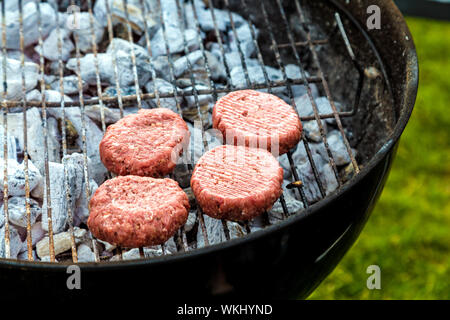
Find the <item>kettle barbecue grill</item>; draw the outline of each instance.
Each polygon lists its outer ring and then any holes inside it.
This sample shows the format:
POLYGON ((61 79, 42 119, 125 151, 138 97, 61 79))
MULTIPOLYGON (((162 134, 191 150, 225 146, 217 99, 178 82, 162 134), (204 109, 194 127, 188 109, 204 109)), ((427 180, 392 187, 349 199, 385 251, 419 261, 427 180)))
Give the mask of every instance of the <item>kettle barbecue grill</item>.
MULTIPOLYGON (((232 12, 242 15, 250 26, 252 42, 256 49, 255 56, 264 75, 264 83, 253 82, 244 50, 238 40, 238 51, 245 81, 245 86, 231 86, 230 71, 225 62, 226 84, 220 87, 211 80, 205 88, 196 89, 194 73, 190 73, 191 90, 179 90, 173 73, 174 55, 168 54, 170 79, 175 89, 171 93, 143 92, 138 75, 139 62, 134 49, 130 51, 135 89, 134 93, 121 92, 116 58, 111 66, 116 78, 117 95, 104 96, 97 62, 94 94, 87 95, 83 90, 80 66, 81 57, 78 35, 74 33, 78 99, 74 101, 25 101, 25 76, 22 72, 22 98, 7 98, 7 65, 5 2, 2 2, 3 58, 3 137, 8 135, 8 113, 23 113, 24 128, 27 128, 27 109, 38 107, 42 115, 44 139, 48 139, 48 115, 51 110, 77 106, 84 120, 86 107, 92 105, 119 109, 122 116, 129 106, 143 107, 146 101, 168 98, 193 97, 201 120, 200 99, 202 95, 217 96, 237 89, 254 89, 274 92, 279 88, 286 88, 288 101, 298 110, 292 91, 293 85, 303 85, 313 108, 313 115, 301 117, 302 122, 316 120, 328 161, 338 185, 332 193, 327 192, 314 161, 309 139, 303 134, 302 140, 320 195, 320 200, 310 201, 305 194, 305 184, 290 151, 287 155, 293 180, 284 189, 293 191, 305 208, 290 213, 283 196, 280 200, 283 220, 275 224, 266 223, 260 231, 252 232, 247 222, 242 225, 247 234, 232 239, 225 220, 222 224, 227 241, 212 245, 201 209, 196 210, 196 231, 202 234, 204 247, 192 248, 189 234, 182 228, 175 237, 178 253, 166 254, 162 245, 162 255, 146 257, 144 248, 139 249, 140 258, 129 260, 122 259, 125 248, 116 248, 118 260, 104 259, 98 249, 99 242, 87 232, 95 257, 94 262, 79 262, 73 216, 73 212, 69 212, 70 249, 60 257, 55 252, 52 225, 48 142, 44 144, 44 178, 48 215, 48 231, 49 261, 40 261, 34 256, 31 235, 30 208, 27 203, 26 260, 10 259, 10 231, 13 227, 8 220, 8 175, 4 168, 4 234, 5 258, 0 258, 0 293, 9 296, 50 292, 61 296, 74 294, 66 288, 67 266, 77 264, 81 271, 81 294, 94 293, 106 296, 120 292, 140 292, 135 288, 147 288, 148 297, 226 296, 277 297, 307 297, 334 268, 359 235, 376 203, 386 181, 399 139, 413 109, 418 85, 418 65, 414 44, 403 17, 392 1, 296 0, 289 1, 277 0, 256 1, 210 0, 205 2, 210 11, 214 28, 207 35, 217 39, 219 51, 224 54, 223 33, 219 28, 215 7, 228 13, 231 34, 240 39, 232 12), (343 141, 351 163, 345 169, 338 166, 329 147, 322 120, 333 119, 343 141), (368 30, 366 23, 368 17, 367 8, 373 1, 381 10, 381 29, 368 30), (313 97, 311 85, 316 85, 331 104, 332 113, 320 113, 313 97), (282 79, 271 79, 265 68, 266 64, 280 68, 282 79), (294 64, 301 69, 298 78, 287 77, 286 64, 294 64), (340 101, 349 108, 339 110, 333 101, 340 101)), ((23 129, 25 197, 30 198, 27 145, 32 137, 23 129)), ((83 119, 81 132, 84 178, 89 175, 87 147, 91 142, 86 135, 86 123, 83 119)), ((208 62, 204 40, 196 36, 204 61, 204 73, 211 79, 211 67, 208 62)), ((152 55, 148 21, 143 18, 143 47, 152 55)), ((107 36, 109 44, 115 36, 111 8, 107 5, 107 36)), ((136 43, 128 11, 126 10, 124 38, 136 43)), ((38 59, 41 91, 46 90, 44 77, 46 61, 41 52, 38 59)), ((22 23, 20 29, 20 59, 23 71, 26 53, 22 23)), ((93 1, 74 2, 93 19, 93 1)), ((63 82, 64 66, 61 57, 58 62, 58 77, 60 93, 64 96, 63 82)), ((167 31, 169 22, 161 14, 160 21, 168 53, 167 31)), ((186 22, 182 12, 183 0, 177 0, 178 17, 184 29, 186 22)), ((67 133, 62 129, 62 156, 68 154, 67 133)), ((194 4, 194 23, 198 36, 202 31, 194 4)), ((101 49, 94 37, 91 51, 96 58, 101 49)), ((150 9, 140 0, 140 11, 144 18, 150 9)), ((8 159, 7 139, 3 138, 4 159, 8 159)), ((43 43, 41 18, 39 14, 39 44, 43 43)), ((100 114, 102 131, 106 128, 104 111, 100 114)), ((185 36, 183 54, 189 54, 188 42, 185 36)), ((83 191, 90 197, 89 182, 83 191)), ((150 58, 153 79, 157 75, 150 58)), ((130 6, 129 1, 123 0, 124 7, 130 6)), ((20 21, 24 18, 19 5, 20 21)), ((188 58, 188 69, 193 68, 188 58)), ((62 52, 60 41, 57 49, 62 52)), ((177 109, 183 113, 178 102, 177 109)))

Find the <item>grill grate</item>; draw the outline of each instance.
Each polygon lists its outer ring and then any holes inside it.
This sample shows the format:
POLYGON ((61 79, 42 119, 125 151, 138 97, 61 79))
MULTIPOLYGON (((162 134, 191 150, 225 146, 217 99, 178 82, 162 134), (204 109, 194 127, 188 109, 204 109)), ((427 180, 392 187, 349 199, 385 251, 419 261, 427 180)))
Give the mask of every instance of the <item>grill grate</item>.
MULTIPOLYGON (((159 108, 161 98, 174 98, 178 112, 182 116, 182 109, 178 97, 193 96, 198 116, 203 125, 199 100, 200 95, 210 94, 216 102, 219 95, 241 89, 266 89, 270 94, 277 87, 286 87, 291 105, 297 110, 292 85, 305 85, 314 112, 314 116, 300 117, 302 121, 315 120, 319 126, 321 139, 325 146, 329 164, 333 170, 339 187, 343 184, 327 140, 327 136, 322 124, 322 119, 335 119, 339 131, 342 137, 355 173, 360 172, 341 122, 341 117, 351 117, 357 112, 364 78, 364 74, 355 57, 339 15, 336 13, 336 33, 340 34, 351 59, 359 73, 358 84, 352 111, 338 112, 316 51, 317 46, 329 43, 328 39, 313 39, 301 5, 299 0, 295 0, 295 6, 306 41, 296 41, 283 5, 282 0, 274 0, 281 16, 283 25, 286 30, 289 43, 278 43, 264 0, 260 2, 260 8, 271 44, 270 49, 282 74, 282 80, 271 81, 264 66, 263 53, 251 19, 244 19, 250 26, 251 39, 256 49, 256 57, 264 77, 264 83, 253 83, 250 78, 248 67, 228 0, 224 0, 224 9, 227 13, 236 43, 245 79, 246 86, 241 88, 231 87, 230 67, 225 56, 225 50, 214 9, 215 1, 208 0, 210 12, 226 75, 226 86, 218 88, 212 78, 211 69, 201 35, 201 29, 195 0, 186 1, 192 5, 197 43, 201 51, 207 78, 207 89, 197 89, 191 61, 187 60, 192 90, 188 92, 177 88, 174 72, 173 54, 170 53, 165 20, 161 12, 161 0, 156 0, 157 8, 150 8, 145 0, 138 0, 144 26, 143 36, 153 79, 157 78, 152 57, 152 47, 146 18, 149 12, 157 10, 160 14, 158 18, 162 28, 169 68, 169 75, 173 90, 172 94, 161 94, 155 84, 153 93, 141 92, 138 75, 135 50, 131 48, 130 53, 136 94, 124 95, 121 90, 114 37, 113 20, 109 1, 105 1, 107 17, 107 34, 112 50, 112 65, 117 93, 116 97, 106 97, 103 93, 99 69, 98 46, 94 27, 93 0, 87 0, 87 11, 89 16, 92 52, 94 56, 96 79, 96 97, 85 99, 81 74, 81 56, 78 34, 74 33, 76 68, 79 101, 69 102, 64 101, 64 64, 62 56, 62 33, 58 14, 56 21, 60 102, 47 102, 44 93, 40 102, 26 100, 25 77, 24 67, 25 61, 22 0, 19 0, 20 50, 22 97, 19 101, 7 100, 7 63, 5 4, 3 0, 1 9, 2 21, 3 83, 2 104, 4 163, 4 174, 3 189, 5 225, 5 257, 10 258, 10 229, 8 211, 8 179, 7 168, 8 150, 7 146, 8 114, 11 108, 21 107, 23 115, 23 124, 26 212, 27 218, 26 239, 28 260, 33 261, 31 223, 29 170, 27 148, 29 139, 27 131, 27 109, 37 106, 41 108, 44 137, 44 179, 48 220, 41 223, 48 223, 48 230, 50 261, 55 262, 54 234, 52 228, 52 216, 48 145, 47 108, 60 108, 63 124, 66 121, 66 108, 72 106, 80 106, 82 127, 81 131, 83 166, 86 199, 90 198, 89 178, 85 105, 99 104, 100 108, 101 130, 106 131, 105 106, 118 107, 123 118, 125 107, 133 102, 140 110, 144 101, 155 99, 159 108), (312 83, 321 84, 332 107, 332 114, 320 114, 311 90, 312 83), (280 50, 291 50, 296 64, 301 69, 301 78, 289 80, 280 50), (317 72, 316 76, 307 76, 298 47, 307 48, 317 72)), ((71 242, 71 258, 73 262, 78 262, 72 207, 68 205, 71 201, 68 179, 68 169, 66 163, 62 161, 64 168, 64 184, 69 221, 69 231, 71 242)), ((306 208, 311 204, 307 199, 302 182, 302 173, 297 171, 291 151, 287 155, 294 181, 287 187, 297 190, 296 195, 306 208)), ((323 185, 308 141, 303 132, 302 141, 317 184, 322 198, 326 197, 326 191, 323 185)), ((183 35, 184 55, 189 53, 187 41, 184 31, 187 23, 182 0, 176 0, 178 21, 183 35)), ((180 252, 189 250, 187 236, 183 226, 175 237, 180 252)), ((125 12, 126 34, 128 41, 134 43, 131 23, 129 17, 127 0, 121 0, 125 12)), ((198 222, 206 247, 210 244, 203 214, 198 206, 197 215, 198 222)), ((40 91, 45 92, 45 60, 41 49, 39 55, 40 91)), ((61 129, 62 157, 69 155, 66 128, 62 124, 61 129)), ((89 233, 96 262, 104 260, 99 253, 96 239, 89 233)), ((43 47, 43 37, 40 5, 38 11, 39 46, 43 47)), ((283 194, 280 199, 284 219, 294 213, 289 211, 283 194)), ((250 17, 247 0, 242 0, 242 16, 250 17)), ((226 221, 222 221, 225 236, 228 241, 231 235, 226 221)), ((202 129, 202 139, 205 151, 210 149, 202 129)), ((118 247, 119 258, 123 260, 123 249, 118 247)), ((144 248, 138 248, 141 258, 145 257, 144 248)), ((267 225, 271 225, 266 212, 263 217, 267 225)), ((244 223, 247 234, 251 232, 249 224, 244 223)), ((186 164, 191 174, 193 169, 192 164, 186 164)), ((79 1, 72 0, 71 5, 80 5, 79 1)), ((161 251, 165 254, 165 245, 161 245, 161 251)), ((73 13, 77 20, 77 12, 73 13)))

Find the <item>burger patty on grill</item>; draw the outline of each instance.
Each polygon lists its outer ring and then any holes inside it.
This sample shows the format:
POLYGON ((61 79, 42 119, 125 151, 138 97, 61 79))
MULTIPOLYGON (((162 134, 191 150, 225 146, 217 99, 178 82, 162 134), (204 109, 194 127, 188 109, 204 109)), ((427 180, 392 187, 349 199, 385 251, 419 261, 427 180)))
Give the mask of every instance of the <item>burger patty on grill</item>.
POLYGON ((157 179, 149 177, 129 176, 121 176, 106 181, 96 191, 90 201, 90 214, 87 224, 93 235, 99 239, 125 247, 141 247, 161 244, 167 241, 187 220, 189 209, 188 197, 175 181, 170 179, 157 179))
POLYGON ((270 209, 282 193, 283 170, 276 159, 266 150, 241 146, 223 145, 210 150, 201 157, 195 167, 191 180, 191 186, 197 201, 204 213, 214 218, 238 221, 251 219, 270 209))
POLYGON ((299 142, 301 137, 302 127, 299 117, 292 107, 276 96, 266 93, 253 90, 241 90, 230 93, 218 100, 214 107, 213 114, 213 127, 221 132, 228 144, 241 145, 263 148, 271 151, 274 155, 283 154, 287 152, 299 142))
POLYGON ((168 109, 161 108, 146 110, 141 110, 136 114, 129 115, 120 120, 116 123, 108 127, 106 132, 100 144, 100 156, 102 161, 107 169, 119 175, 135 175, 142 176, 161 177, 168 174, 174 169, 176 162, 184 147, 189 141, 189 131, 187 125, 179 115, 168 109))

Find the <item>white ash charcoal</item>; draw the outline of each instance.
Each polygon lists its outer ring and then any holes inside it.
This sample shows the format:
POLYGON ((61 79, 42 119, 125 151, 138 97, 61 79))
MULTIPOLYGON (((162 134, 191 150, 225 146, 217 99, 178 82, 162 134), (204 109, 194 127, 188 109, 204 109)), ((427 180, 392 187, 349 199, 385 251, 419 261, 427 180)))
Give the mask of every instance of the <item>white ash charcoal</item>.
MULTIPOLYGON (((245 74, 242 66, 237 66, 232 69, 230 73, 231 81, 233 86, 238 87, 246 87, 247 85, 245 74)), ((266 83, 266 79, 263 71, 260 66, 247 66, 248 76, 251 83, 256 84, 262 84, 266 83)), ((282 80, 282 73, 277 69, 267 66, 265 66, 267 76, 270 81, 278 81, 282 80)))
POLYGON ((67 20, 67 26, 74 26, 73 31, 74 35, 74 39, 76 39, 75 36, 78 36, 78 47, 82 52, 86 52, 92 50, 92 30, 94 31, 96 43, 97 44, 101 41, 103 37, 104 29, 94 16, 92 17, 93 22, 91 27, 91 18, 89 12, 80 12, 68 15, 67 20))
MULTIPOLYGON (((284 220, 283 215, 284 211, 280 199, 278 199, 273 206, 268 212, 269 221, 272 225, 282 220, 284 220)), ((303 202, 294 198, 289 195, 285 194, 284 197, 285 203, 289 214, 293 214, 304 208, 303 202)))
MULTIPOLYGON (((66 187, 65 182, 66 178, 64 170, 64 164, 49 162, 50 186, 50 199, 52 219, 52 226, 54 234, 64 231, 65 228, 68 221, 68 210, 71 209, 72 214, 74 215, 76 199, 80 198, 83 176, 83 158, 81 154, 72 154, 63 159, 65 163, 67 171, 67 185, 68 183, 69 198, 66 194, 66 187)), ((48 225, 47 221, 48 217, 46 188, 44 191, 44 195, 42 213, 43 229, 48 231, 48 225)))
MULTIPOLYGON (((23 250, 25 251, 19 253, 17 257, 18 260, 28 260, 28 252, 27 250, 23 250)), ((35 250, 32 250, 32 255, 33 261, 39 260, 35 250)))
POLYGON ((32 245, 35 246, 37 242, 38 242, 43 239, 45 235, 45 231, 43 230, 41 221, 40 221, 38 222, 37 222, 31 226, 31 233, 32 245))
POLYGON ((193 52, 192 52, 185 56, 178 59, 174 62, 174 73, 175 77, 179 77, 180 76, 187 71, 188 71, 189 66, 189 62, 192 67, 199 60, 203 58, 202 52, 201 50, 197 50, 193 52))
MULTIPOLYGON (((168 47, 171 54, 183 52, 185 48, 184 41, 186 41, 186 46, 188 51, 192 51, 197 50, 199 46, 197 38, 197 34, 195 30, 189 29, 184 30, 184 33, 177 27, 170 25, 166 25, 165 31, 167 42, 168 47)), ((161 27, 154 35, 151 40, 151 47, 152 57, 156 57, 167 54, 165 37, 164 36, 163 28, 161 27)), ((143 37, 138 43, 145 46, 145 40, 143 37)))
MULTIPOLYGON (((211 218, 204 214, 203 216, 207 234, 210 245, 220 243, 227 240, 223 228, 222 221, 218 219, 211 218)), ((203 233, 199 225, 199 230, 197 234, 197 248, 205 247, 205 243, 203 233)))
POLYGON ((66 61, 70 58, 71 52, 76 48, 70 38, 71 34, 70 30, 64 29, 60 29, 61 49, 59 49, 58 44, 58 32, 55 28, 44 41, 41 49, 40 45, 35 46, 35 51, 40 54, 41 54, 47 59, 51 61, 57 61, 61 57, 62 61, 66 61))
MULTIPOLYGON (((59 91, 53 90, 45 90, 44 92, 45 100, 48 102, 57 103, 61 102, 62 98, 62 97, 59 91)), ((68 96, 65 95, 63 96, 64 102, 72 102, 73 100, 68 96)))
MULTIPOLYGON (((89 216, 89 204, 90 198, 87 198, 86 192, 86 188, 87 188, 86 184, 83 180, 83 184, 81 190, 81 194, 79 198, 77 200, 75 206, 76 204, 74 215, 74 225, 79 225, 82 221, 82 223, 86 223, 89 216)), ((97 183, 93 179, 89 179, 89 195, 91 196, 94 194, 98 187, 97 183)))
MULTIPOLYGON (((203 1, 199 0, 195 0, 194 3, 200 27, 203 31, 207 32, 215 30, 214 23, 212 16, 212 10, 206 7, 203 1)), ((223 10, 217 9, 213 9, 216 21, 217 29, 222 32, 227 30, 231 25, 228 12, 223 10)), ((195 27, 195 18, 192 6, 189 1, 185 6, 185 10, 186 20, 190 27, 195 27)), ((235 13, 231 13, 233 18, 233 21, 236 27, 240 27, 245 21, 241 16, 235 13)))
MULTIPOLYGON (((238 39, 236 39, 233 31, 231 29, 228 33, 229 40, 229 44, 231 51, 238 51, 239 49, 238 44, 241 50, 245 57, 250 57, 256 52, 256 48, 253 39, 251 30, 249 24, 246 23, 235 29, 238 39)), ((257 28, 253 27, 256 38, 257 40, 259 32, 257 28)))
MULTIPOLYGON (((128 16, 128 20, 132 29, 138 34, 142 34, 145 27, 143 13, 139 0, 127 1, 126 9, 123 4, 123 0, 113 0, 110 7, 111 13, 113 20, 113 24, 122 23, 127 23, 127 14, 128 16)), ((148 14, 145 18, 147 21, 147 25, 153 20, 152 15, 148 14)), ((154 23, 149 24, 155 24, 154 23)))
POLYGON ((82 243, 82 244, 79 245, 77 249, 77 254, 78 262, 91 262, 95 261, 95 255, 92 250, 88 245, 82 243))
MULTIPOLYGON (((122 88, 134 84, 133 63, 129 53, 115 47, 115 57, 119 84, 122 88)), ((97 54, 98 70, 101 81, 113 85, 116 83, 114 67, 113 66, 113 53, 102 53, 97 54)), ((97 72, 94 54, 90 53, 80 59, 80 70, 81 78, 87 83, 91 85, 96 85, 97 81, 97 72)), ((141 62, 136 55, 136 63, 138 79, 139 83, 146 83, 151 77, 151 71, 149 63, 141 63, 141 62)), ((71 58, 67 63, 66 67, 70 70, 77 72, 77 58, 71 58)))
POLYGON ((190 211, 188 217, 188 218, 184 226, 185 233, 186 232, 188 232, 192 230, 197 220, 197 215, 196 211, 190 211))
MULTIPOLYGON (((175 99, 174 92, 174 86, 170 83, 163 79, 157 77, 157 79, 150 81, 146 83, 145 88, 147 93, 155 93, 155 84, 159 94, 162 95, 173 95, 173 97, 161 98, 161 96, 159 100, 160 104, 160 107, 167 108, 177 113, 178 113, 177 102, 180 104, 183 102, 183 98, 181 94, 177 94, 177 99, 175 99)), ((156 98, 152 98, 151 102, 154 107, 157 107, 158 102, 156 98)))
POLYGON ((102 120, 101 113, 102 115, 102 108, 103 110, 105 126, 106 125, 112 124, 120 120, 120 110, 116 109, 109 108, 105 106, 101 107, 100 105, 89 105, 85 106, 85 112, 88 117, 92 120, 97 122, 97 123, 101 124, 102 120))
MULTIPOLYGON (((197 91, 197 100, 199 105, 203 105, 213 103, 214 99, 212 95, 210 94, 198 94, 198 91, 204 90, 208 90, 209 88, 208 86, 200 85, 196 85, 195 87, 197 91)), ((185 99, 188 107, 197 107, 196 98, 194 94, 193 87, 188 87, 184 89, 185 94, 186 93, 190 95, 185 95, 185 99)))
MULTIPOLYGON (((234 52, 229 52, 225 54, 226 63, 227 63, 229 70, 231 70, 235 67, 242 67, 242 60, 240 54, 236 51, 232 51, 234 52)), ((245 61, 247 67, 255 66, 259 66, 259 62, 257 59, 253 59, 248 57, 244 57, 244 63, 245 61)))
MULTIPOLYGON (((18 144, 17 146, 18 143, 15 137, 8 133, 7 135, 7 139, 6 143, 7 149, 8 159, 12 159, 16 161, 17 163, 18 144)), ((4 139, 3 132, 4 131, 0 132, 0 158, 4 158, 4 139)))
POLYGON ((42 101, 42 96, 40 91, 36 89, 34 89, 26 94, 26 100, 29 101, 42 101))
MULTIPOLYGON (((95 180, 99 184, 103 183, 107 175, 107 171, 100 159, 99 150, 99 146, 100 142, 103 137, 103 132, 87 115, 85 118, 86 138, 88 142, 86 145, 87 151, 87 157, 90 161, 89 170, 89 177, 95 180)), ((83 151, 82 130, 82 126, 81 111, 79 107, 72 107, 68 108, 65 108, 65 116, 73 125, 79 136, 76 141, 79 148, 83 151)), ((60 121, 62 121, 62 113, 60 109, 53 108, 48 110, 48 113, 60 121)))
MULTIPOLYGON (((74 75, 68 75, 70 76, 65 76, 63 79, 63 91, 65 95, 78 94, 79 90, 78 89, 79 81, 78 76, 74 75)), ((60 90, 60 82, 61 81, 57 80, 51 83, 51 89, 59 92, 60 90)), ((86 82, 82 80, 81 79, 81 83, 82 91, 86 90, 88 86, 86 82)))
MULTIPOLYGON (((295 99, 296 104, 300 117, 313 116, 314 114, 314 109, 309 97, 307 94, 295 99)), ((330 103, 326 97, 319 97, 314 100, 317 107, 317 112, 318 110, 319 115, 332 114, 333 112, 332 108, 330 103)), ((339 103, 335 102, 336 108, 338 113, 343 110, 343 106, 339 103)), ((327 123, 332 124, 336 123, 334 118, 323 119, 327 123)))
MULTIPOLYGON (((33 225, 36 221, 36 220, 41 214, 41 209, 38 202, 32 199, 27 199, 25 197, 19 197, 15 196, 8 199, 8 208, 9 222, 18 226, 27 228, 27 219, 26 204, 27 200, 30 206, 30 224, 33 225)), ((4 203, 1 208, 1 212, 4 213, 4 203)))
MULTIPOLYGON (((13 225, 9 225, 9 228, 10 254, 9 258, 14 259, 16 259, 18 255, 23 249, 23 243, 17 230, 13 225)), ((6 244, 5 243, 5 226, 4 226, 0 228, 0 258, 6 258, 7 252, 6 244)))
MULTIPOLYGON (((23 27, 24 43, 25 47, 38 42, 39 37, 38 18, 38 8, 36 3, 32 2, 29 2, 23 5, 23 27)), ((5 15, 6 25, 6 33, 7 37, 6 42, 6 47, 9 49, 20 49, 20 37, 19 10, 13 11, 6 11, 5 15)), ((41 3, 39 4, 41 15, 41 23, 42 37, 45 38, 54 27, 56 23, 56 14, 52 7, 47 3, 41 3)), ((2 33, 2 15, 0 15, 0 33, 2 33)))
MULTIPOLYGON (((336 165, 339 166, 345 165, 350 163, 351 159, 348 153, 344 143, 343 138, 340 132, 336 130, 332 130, 334 131, 329 132, 327 136, 327 141, 334 160, 336 165)), ((319 148, 317 148, 317 153, 321 154, 324 160, 327 161, 328 157, 325 147, 323 143, 321 143, 319 148)), ((352 155, 356 157, 356 150, 351 147, 352 155)))
MULTIPOLYGON (((6 72, 7 76, 6 80, 7 84, 7 92, 6 99, 13 99, 17 100, 23 96, 22 79, 22 72, 24 73, 25 79, 25 93, 35 88, 38 82, 39 78, 39 66, 32 62, 26 62, 25 61, 23 71, 21 66, 21 62, 18 60, 6 58, 6 72)), ((3 62, 4 56, 0 54, 0 81, 4 82, 3 81, 3 62)), ((0 94, 3 94, 3 86, 0 86, 0 94)))
POLYGON ((278 156, 278 160, 280 164, 280 165, 283 169, 283 174, 285 179, 287 179, 291 176, 292 172, 291 174, 290 164, 288 158, 286 154, 285 154, 278 156))
MULTIPOLYGON (((8 159, 8 165, 7 169, 8 177, 8 194, 11 196, 25 196, 25 166, 24 161, 20 164, 13 159, 8 159)), ((33 164, 29 159, 28 164, 28 169, 29 187, 32 191, 36 186, 42 182, 42 177, 39 171, 33 164)), ((0 181, 3 181, 4 177, 4 173, 3 169, 5 165, 5 161, 0 158, 0 181)))
MULTIPOLYGON (((15 11, 19 10, 19 1, 17 0, 4 0, 5 4, 5 11, 15 11)), ((22 7, 30 2, 37 3, 40 1, 38 0, 22 0, 22 7)))
POLYGON ((114 54, 114 51, 119 51, 121 50, 127 53, 131 54, 132 49, 134 53, 136 58, 136 62, 139 63, 148 63, 149 61, 149 57, 148 52, 146 49, 139 45, 120 38, 114 38, 107 48, 106 53, 113 54, 114 54))
MULTIPOLYGON (((322 138, 319 125, 316 120, 313 120, 309 121, 305 121, 302 123, 303 127, 303 129, 307 138, 315 142, 319 142, 322 141, 322 138)), ((326 124, 324 120, 320 120, 325 134, 327 133, 327 128, 326 124)))
MULTIPOLYGON (((22 57, 22 52, 19 50, 12 49, 8 50, 7 51, 7 56, 8 58, 16 60, 21 61, 22 57)), ((29 58, 25 53, 24 56, 24 61, 27 62, 33 62, 33 60, 29 58)))
MULTIPOLYGON (((293 80, 303 79, 301 72, 300 67, 296 65, 292 64, 289 64, 285 66, 285 70, 287 78, 293 80)), ((305 85, 291 85, 291 88, 294 98, 300 97, 306 94, 307 94, 307 89, 305 85)), ((316 84, 314 83, 309 83, 309 85, 313 97, 316 98, 318 97, 318 89, 316 84)), ((305 76, 309 78, 310 75, 306 70, 305 72, 305 76)), ((285 93, 287 93, 287 89, 288 88, 282 87, 285 88, 285 93)))
MULTIPOLYGON (((44 147, 44 137, 42 123, 42 119, 38 108, 34 107, 27 111, 27 136, 29 137, 27 143, 28 153, 33 163, 39 170, 42 174, 44 171, 44 152, 42 151, 44 147), (29 138, 33 136, 33 139, 29 138)), ((23 113, 9 113, 7 117, 8 123, 8 133, 17 138, 19 147, 22 151, 24 148, 24 136, 23 113)), ((3 124, 3 120, 0 116, 0 124, 3 124)), ((49 151, 49 156, 54 153, 49 151)), ((48 159, 51 161, 54 159, 48 159)))
MULTIPOLYGON (((113 65, 113 60, 111 54, 102 53, 97 54, 97 58, 99 74, 101 82, 103 82, 111 84, 115 84, 114 70, 113 65)), ((81 58, 80 59, 80 73, 82 80, 91 85, 96 85, 97 82, 95 58, 94 54, 90 53, 81 58)), ((77 73, 77 58, 70 58, 67 63, 66 66, 68 69, 77 73)))
MULTIPOLYGON (((309 161, 304 162, 296 165, 297 171, 303 184, 306 197, 309 202, 316 201, 321 199, 321 194, 309 161)), ((334 172, 329 163, 324 161, 321 155, 317 154, 313 154, 312 156, 315 165, 318 171, 318 175, 321 181, 326 195, 337 189, 338 185, 334 172)))
MULTIPOLYGON (((179 77, 185 73, 194 72, 199 72, 203 73, 206 67, 205 60, 203 54, 201 50, 197 50, 190 53, 186 56, 182 57, 178 59, 174 62, 174 73, 175 77, 179 77)), ((205 51, 205 54, 210 71, 211 79, 215 81, 226 78, 226 74, 225 69, 222 63, 212 54, 208 51, 205 51)))
MULTIPOLYGON (((53 239, 55 256, 63 252, 67 251, 71 249, 71 235, 70 231, 66 231, 68 232, 63 232, 58 234, 54 234, 53 239)), ((49 237, 46 236, 36 244, 36 250, 37 254, 42 261, 49 261, 47 257, 50 255, 49 237)), ((87 231, 78 227, 74 227, 73 232, 74 238, 76 244, 81 243, 86 236, 87 231)))
POLYGON ((245 227, 244 227, 239 224, 240 223, 227 221, 226 223, 228 228, 230 239, 238 238, 243 236, 247 234, 246 233, 245 227))
MULTIPOLYGON (((148 55, 146 50, 138 45, 131 43, 130 42, 116 37, 110 44, 107 49, 107 53, 112 57, 114 56, 116 60, 119 86, 121 87, 121 95, 123 96, 136 94, 134 69, 131 54, 134 52, 136 64, 136 69, 138 84, 141 86, 149 81, 152 76, 152 72, 150 64, 150 58, 148 55)), ((111 79, 114 81, 111 86, 106 89, 104 93, 110 96, 116 96, 117 94, 115 73, 111 79)))
POLYGON ((104 249, 105 247, 104 252, 112 252, 115 248, 116 250, 117 246, 113 244, 109 243, 105 241, 99 240, 101 239, 96 239, 96 241, 104 245, 104 249))

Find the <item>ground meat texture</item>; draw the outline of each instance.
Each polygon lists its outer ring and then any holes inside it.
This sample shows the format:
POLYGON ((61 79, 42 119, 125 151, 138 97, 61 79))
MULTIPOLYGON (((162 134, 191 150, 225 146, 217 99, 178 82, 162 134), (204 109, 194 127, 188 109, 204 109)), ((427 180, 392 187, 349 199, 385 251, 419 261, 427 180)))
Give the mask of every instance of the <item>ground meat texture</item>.
POLYGON ((162 108, 155 109, 142 109, 136 114, 129 115, 120 120, 116 123, 108 127, 106 132, 100 144, 100 153, 101 159, 107 169, 119 175, 132 175, 156 177, 161 177, 166 175, 173 171, 177 160, 186 145, 189 141, 189 131, 187 125, 179 115, 168 109, 162 108))
POLYGON ((213 114, 213 127, 221 132, 227 144, 243 145, 267 149, 277 156, 286 153, 298 143, 301 137, 302 127, 300 120, 295 110, 281 99, 271 94, 261 92, 253 90, 240 90, 228 94, 218 100, 214 107, 213 114))
POLYGON ((122 247, 141 247, 162 244, 172 237, 179 228, 186 223, 189 210, 189 204, 188 197, 175 181, 170 179, 157 179, 149 177, 129 176, 121 176, 108 180, 97 189, 90 201, 90 214, 87 224, 93 235, 97 238, 122 247))
POLYGON ((270 209, 282 193, 283 170, 272 154, 265 150, 241 146, 223 145, 210 150, 201 157, 194 169, 191 181, 191 187, 198 202, 204 213, 214 218, 238 221, 251 219, 270 209))

